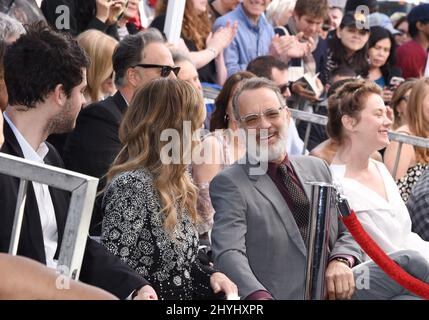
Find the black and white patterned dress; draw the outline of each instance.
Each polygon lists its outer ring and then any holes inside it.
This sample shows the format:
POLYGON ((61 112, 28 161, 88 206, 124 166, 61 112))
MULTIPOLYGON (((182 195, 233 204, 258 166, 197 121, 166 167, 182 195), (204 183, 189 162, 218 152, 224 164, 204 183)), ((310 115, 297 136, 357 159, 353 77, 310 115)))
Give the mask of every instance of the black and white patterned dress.
POLYGON ((153 185, 153 175, 145 169, 137 170, 124 172, 116 176, 109 185, 104 196, 103 205, 104 216, 102 227, 102 242, 107 249, 135 270, 151 283, 158 295, 159 299, 178 299, 182 300, 204 298, 208 297, 211 293, 210 284, 210 275, 215 271, 200 264, 197 259, 198 247, 198 233, 185 208, 178 215, 177 227, 171 236, 164 229, 164 215, 160 213, 162 208, 159 195, 153 185))
POLYGON ((419 179, 422 174, 429 166, 428 164, 417 163, 415 166, 408 168, 406 175, 396 181, 397 184, 399 189, 400 194, 402 198, 405 203, 407 202, 412 190, 412 189, 419 179))

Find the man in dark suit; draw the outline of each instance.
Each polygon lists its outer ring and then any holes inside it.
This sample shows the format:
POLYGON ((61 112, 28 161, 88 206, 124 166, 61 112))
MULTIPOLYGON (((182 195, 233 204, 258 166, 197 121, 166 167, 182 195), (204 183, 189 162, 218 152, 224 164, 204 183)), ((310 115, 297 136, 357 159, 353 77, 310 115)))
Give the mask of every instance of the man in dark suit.
MULTIPOLYGON (((75 129, 68 137, 64 150, 64 161, 67 169, 100 178, 105 175, 122 146, 118 133, 120 123, 127 108, 137 88, 153 79, 161 77, 175 77, 175 73, 171 71, 174 64, 171 53, 165 45, 162 35, 154 28, 138 34, 126 36, 119 44, 113 55, 113 68, 115 72, 115 83, 119 92, 103 101, 94 103, 83 109, 78 116, 75 129), (156 65, 164 67, 151 67, 147 65, 156 65)), ((90 234, 100 235, 102 217, 99 208, 100 197, 97 201, 92 220, 90 234)), ((103 180, 98 187, 100 191, 104 186, 103 180)))
MULTIPOLYGON (((89 63, 87 56, 74 40, 54 32, 44 25, 40 24, 27 30, 27 34, 22 36, 10 46, 4 58, 6 83, 9 97, 9 104, 5 112, 4 134, 5 139, 1 152, 52 165, 62 167, 62 161, 57 152, 50 144, 44 141, 50 133, 61 133, 69 131, 74 127, 76 117, 84 102, 83 92, 86 86, 86 69, 89 63)), ((28 185, 27 198, 18 250, 18 254, 41 262, 52 268, 57 266, 58 253, 62 240, 69 202, 69 194, 63 191, 53 189, 34 182, 28 185)), ((82 264, 80 280, 87 283, 104 289, 121 298, 133 296, 156 298, 156 294, 147 281, 118 259, 106 251, 100 244, 88 239, 82 264)), ((19 184, 19 180, 7 175, 0 175, 0 202, 2 209, 0 213, 0 252, 7 252, 9 245, 19 184)))

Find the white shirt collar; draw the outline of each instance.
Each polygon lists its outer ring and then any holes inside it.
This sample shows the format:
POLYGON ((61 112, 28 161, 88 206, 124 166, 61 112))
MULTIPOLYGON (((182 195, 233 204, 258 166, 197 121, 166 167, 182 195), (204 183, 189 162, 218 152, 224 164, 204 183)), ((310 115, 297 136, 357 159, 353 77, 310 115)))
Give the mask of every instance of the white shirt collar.
POLYGON ((41 143, 36 151, 34 150, 24 137, 19 131, 13 123, 8 117, 6 111, 3 114, 5 120, 11 128, 14 134, 23 153, 25 159, 35 161, 40 163, 44 163, 44 159, 48 153, 49 149, 44 141, 41 143))

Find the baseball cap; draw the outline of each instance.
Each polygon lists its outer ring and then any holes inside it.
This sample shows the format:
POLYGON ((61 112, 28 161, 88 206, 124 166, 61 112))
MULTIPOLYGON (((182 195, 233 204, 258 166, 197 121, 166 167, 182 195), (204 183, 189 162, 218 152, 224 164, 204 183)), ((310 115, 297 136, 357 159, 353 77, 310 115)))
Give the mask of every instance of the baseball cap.
POLYGON ((346 0, 328 0, 328 7, 331 8, 339 8, 343 10, 345 8, 346 0))
POLYGON ((341 28, 347 26, 353 26, 358 28, 361 29, 369 30, 369 28, 368 17, 360 12, 349 11, 347 12, 346 12, 341 22, 340 26, 341 28))
POLYGON ((413 23, 418 21, 422 21, 429 20, 429 3, 423 3, 425 4, 421 4, 413 8, 409 13, 407 19, 409 23, 413 23))
POLYGON ((378 26, 382 27, 386 29, 393 35, 400 34, 400 32, 394 28, 390 19, 386 14, 385 14, 377 12, 371 14, 367 17, 369 18, 369 23, 370 27, 378 26))
POLYGON ((345 11, 355 11, 358 6, 367 6, 369 9, 369 11, 373 11, 374 10, 378 7, 377 0, 347 0, 345 7, 345 11))

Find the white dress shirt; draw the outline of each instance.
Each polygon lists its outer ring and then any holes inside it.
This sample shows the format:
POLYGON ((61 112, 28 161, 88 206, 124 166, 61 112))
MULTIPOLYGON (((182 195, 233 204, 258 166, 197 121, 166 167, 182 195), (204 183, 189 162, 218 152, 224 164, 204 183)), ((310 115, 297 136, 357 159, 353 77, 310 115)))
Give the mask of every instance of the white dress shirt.
MULTIPOLYGON (((418 251, 429 263, 429 242, 425 241, 417 234, 411 231, 412 224, 409 213, 399 193, 398 188, 391 175, 383 163, 370 159, 377 167, 383 179, 385 189, 387 196, 387 201, 376 192, 354 179, 345 177, 346 165, 331 164, 330 168, 332 172, 334 180, 341 185, 344 194, 347 198, 351 207, 355 212, 357 217, 365 230, 384 251, 388 254, 401 250, 413 250, 418 251)), ((365 253, 364 261, 370 259, 365 253)))
MULTIPOLYGON (((49 189, 47 185, 38 183, 32 182, 38 207, 40 218, 43 235, 46 260, 46 265, 52 268, 56 268, 57 262, 54 258, 58 242, 58 232, 55 211, 49 189)), ((23 153, 25 159, 34 161, 40 163, 44 163, 44 157, 48 154, 49 150, 46 144, 42 142, 36 151, 33 149, 8 117, 6 113, 4 113, 4 118, 11 128, 16 138, 23 153)))

